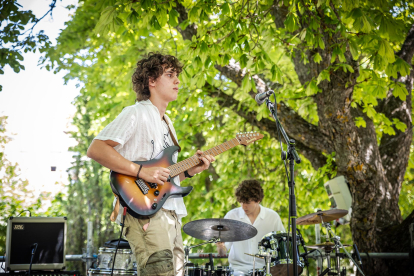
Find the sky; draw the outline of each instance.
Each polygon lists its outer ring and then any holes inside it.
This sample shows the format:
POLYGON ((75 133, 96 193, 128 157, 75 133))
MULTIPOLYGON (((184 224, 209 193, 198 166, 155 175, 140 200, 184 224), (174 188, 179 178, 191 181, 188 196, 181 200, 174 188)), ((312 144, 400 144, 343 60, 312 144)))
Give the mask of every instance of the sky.
MULTIPOLYGON (((30 189, 37 195, 43 192, 50 192, 54 195, 62 189, 64 184, 68 183, 66 170, 70 167, 73 153, 68 151, 69 147, 75 145, 75 141, 64 132, 75 128, 70 123, 75 110, 72 101, 79 93, 79 88, 76 88, 74 81, 65 86, 63 80, 64 72, 56 74, 40 68, 37 64, 41 53, 23 53, 25 70, 15 73, 10 67, 6 66, 4 75, 0 75, 0 82, 4 88, 0 95, 0 116, 8 116, 6 129, 8 134, 13 140, 6 145, 5 152, 6 158, 13 163, 18 163, 21 170, 21 178, 28 180, 30 189), (56 166, 56 171, 51 171, 51 166, 56 166)), ((64 26, 64 22, 70 20, 70 12, 63 7, 77 2, 73 0, 58 0, 52 16, 48 15, 35 26, 35 34, 43 29, 53 45, 64 26)), ((49 9, 50 0, 21 0, 17 2, 23 6, 23 10, 31 10, 40 19, 49 9)))

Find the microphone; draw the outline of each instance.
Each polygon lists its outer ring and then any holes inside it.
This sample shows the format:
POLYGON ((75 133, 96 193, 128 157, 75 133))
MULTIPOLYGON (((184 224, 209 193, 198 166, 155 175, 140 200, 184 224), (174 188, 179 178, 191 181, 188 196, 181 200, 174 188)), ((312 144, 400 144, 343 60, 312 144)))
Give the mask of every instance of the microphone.
POLYGON ((264 102, 270 95, 274 93, 274 91, 273 90, 269 90, 269 91, 256 94, 255 99, 259 106, 264 103, 264 102))

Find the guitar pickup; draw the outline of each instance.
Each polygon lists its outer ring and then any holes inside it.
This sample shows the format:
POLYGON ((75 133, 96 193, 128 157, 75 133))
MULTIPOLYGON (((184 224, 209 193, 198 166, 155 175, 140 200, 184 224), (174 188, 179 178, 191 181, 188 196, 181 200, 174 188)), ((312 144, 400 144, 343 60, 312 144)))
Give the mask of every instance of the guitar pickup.
POLYGON ((137 179, 136 181, 135 179, 135 182, 140 189, 141 191, 144 195, 148 194, 149 189, 145 182, 141 179, 137 179))

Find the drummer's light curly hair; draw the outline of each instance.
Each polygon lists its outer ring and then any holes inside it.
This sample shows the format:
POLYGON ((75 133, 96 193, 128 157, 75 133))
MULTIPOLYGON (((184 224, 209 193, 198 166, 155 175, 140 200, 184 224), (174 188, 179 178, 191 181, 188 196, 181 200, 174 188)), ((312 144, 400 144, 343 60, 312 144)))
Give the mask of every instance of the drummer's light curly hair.
POLYGON ((180 63, 177 58, 171 55, 164 55, 158 52, 151 52, 146 56, 137 62, 135 71, 132 76, 132 81, 133 89, 136 93, 137 97, 137 101, 147 100, 150 98, 149 81, 151 79, 155 80, 163 74, 166 69, 172 68, 174 72, 176 72, 178 76, 181 72, 183 67, 180 63))
POLYGON ((235 195, 239 203, 248 203, 251 201, 259 202, 263 200, 264 194, 263 187, 262 189, 261 184, 258 180, 252 179, 250 180, 245 180, 240 183, 236 190, 235 195))

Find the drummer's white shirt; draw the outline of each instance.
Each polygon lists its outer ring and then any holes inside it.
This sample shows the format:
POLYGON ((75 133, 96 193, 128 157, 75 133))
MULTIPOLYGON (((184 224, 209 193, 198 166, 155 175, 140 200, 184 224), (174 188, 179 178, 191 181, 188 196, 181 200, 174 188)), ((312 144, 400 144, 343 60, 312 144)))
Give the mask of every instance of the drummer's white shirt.
MULTIPOLYGON (((265 235, 273 231, 286 231, 278 214, 278 213, 268 208, 267 208, 260 205, 260 212, 253 225, 250 220, 241 207, 229 211, 224 218, 227 219, 231 219, 241 221, 254 226, 258 232, 256 236, 248 240, 236 242, 226 242, 225 244, 226 248, 230 250, 228 261, 229 261, 230 265, 235 272, 239 271, 247 274, 249 270, 253 269, 253 257, 252 257, 243 253, 255 254, 258 253, 258 243, 263 237, 265 235)), ((257 257, 255 263, 255 269, 262 269, 265 265, 265 261, 257 257)))

